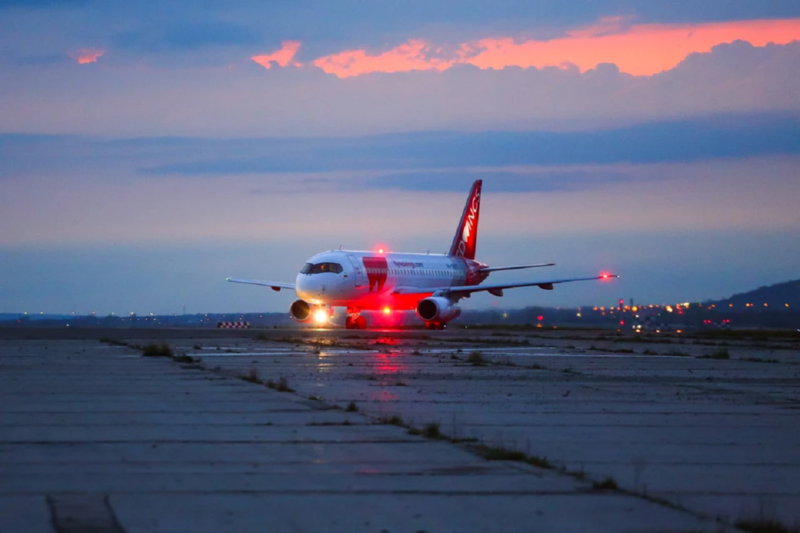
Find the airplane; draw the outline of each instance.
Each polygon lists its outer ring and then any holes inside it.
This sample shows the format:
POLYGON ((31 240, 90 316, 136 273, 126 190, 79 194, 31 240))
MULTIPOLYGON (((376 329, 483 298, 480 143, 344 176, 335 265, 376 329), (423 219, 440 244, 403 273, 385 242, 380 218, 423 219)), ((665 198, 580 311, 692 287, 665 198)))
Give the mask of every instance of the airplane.
POLYGON ((445 329, 446 324, 462 314, 457 302, 482 290, 501 298, 506 289, 525 287, 538 287, 545 290, 553 290, 554 285, 577 281, 608 280, 619 276, 608 274, 579 278, 562 278, 506 283, 483 284, 490 273, 495 272, 554 266, 554 263, 492 267, 475 260, 481 198, 482 180, 476 180, 471 189, 449 251, 445 254, 394 253, 382 250, 365 251, 334 250, 313 256, 304 265, 298 274, 294 283, 227 278, 228 282, 267 286, 275 291, 293 290, 299 298, 290 305, 290 315, 300 323, 314 322, 320 325, 328 324, 336 306, 346 308, 345 328, 350 329, 367 329, 367 321, 361 311, 381 311, 387 314, 397 311, 414 310, 427 329, 445 329))

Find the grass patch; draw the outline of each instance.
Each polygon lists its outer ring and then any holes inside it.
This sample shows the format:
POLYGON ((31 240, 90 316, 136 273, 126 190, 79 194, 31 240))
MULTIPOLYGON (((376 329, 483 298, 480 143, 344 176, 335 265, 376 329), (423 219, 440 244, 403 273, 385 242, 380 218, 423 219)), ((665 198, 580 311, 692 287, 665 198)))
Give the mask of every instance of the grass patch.
POLYGON ((178 363, 196 363, 200 361, 198 360, 200 359, 189 356, 184 353, 180 353, 182 354, 175 355, 173 356, 173 360, 178 363))
POLYGON ((721 348, 711 353, 698 357, 701 359, 728 360, 730 359, 730 354, 726 348, 721 348))
POLYGON ((378 419, 378 423, 384 425, 393 425, 402 427, 405 425, 401 417, 395 415, 390 416, 383 416, 378 419))
POLYGON ((263 382, 259 376, 258 370, 255 368, 251 368, 248 373, 248 374, 240 376, 240 379, 251 383, 262 384, 263 382))
POLYGON ((592 486, 594 490, 598 490, 602 491, 607 490, 617 490, 618 486, 616 482, 613 478, 608 477, 604 481, 594 482, 592 486))
POLYGON ((483 355, 481 351, 472 351, 469 355, 466 361, 474 366, 486 366, 489 362, 483 355))
POLYGON ((173 357, 174 354, 171 348, 168 344, 164 343, 159 344, 155 343, 150 343, 140 348, 143 356, 148 357, 173 357))
POLYGON ((294 392, 296 391, 289 386, 288 381, 285 377, 281 377, 277 382, 270 380, 266 381, 266 386, 271 389, 275 390, 279 392, 294 392))
POLYGON ((345 410, 348 412, 358 412, 358 407, 355 402, 351 401, 347 406, 345 410))
POLYGON ((129 344, 125 342, 116 340, 114 339, 104 337, 99 339, 100 342, 103 343, 113 346, 122 346, 126 347, 130 345, 129 344))
POLYGON ((552 469, 553 465, 545 457, 533 456, 528 455, 523 452, 506 448, 493 446, 481 445, 476 445, 469 448, 480 456, 489 461, 510 461, 523 462, 541 468, 552 469))
POLYGON ((779 361, 775 359, 752 358, 751 358, 747 358, 742 360, 750 362, 769 363, 779 363, 779 361))
POLYGON ((735 527, 751 533, 800 533, 800 527, 790 527, 783 524, 773 518, 761 517, 749 519, 740 519, 735 522, 735 527))
POLYGON ((671 351, 665 354, 665 355, 679 357, 689 357, 688 353, 677 350, 671 350, 671 351))
POLYGON ((432 422, 427 424, 426 424, 422 430, 422 434, 424 437, 433 439, 444 438, 440 430, 440 424, 436 422, 432 422))

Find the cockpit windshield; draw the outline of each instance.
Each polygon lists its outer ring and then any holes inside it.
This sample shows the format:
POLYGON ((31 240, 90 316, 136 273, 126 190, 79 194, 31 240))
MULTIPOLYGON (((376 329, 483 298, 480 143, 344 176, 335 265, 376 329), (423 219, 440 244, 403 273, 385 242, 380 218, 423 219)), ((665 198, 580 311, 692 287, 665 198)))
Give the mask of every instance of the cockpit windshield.
POLYGON ((300 272, 303 274, 315 274, 328 273, 328 272, 337 274, 343 272, 343 268, 340 264, 331 262, 325 262, 316 264, 310 263, 306 263, 303 267, 300 272))

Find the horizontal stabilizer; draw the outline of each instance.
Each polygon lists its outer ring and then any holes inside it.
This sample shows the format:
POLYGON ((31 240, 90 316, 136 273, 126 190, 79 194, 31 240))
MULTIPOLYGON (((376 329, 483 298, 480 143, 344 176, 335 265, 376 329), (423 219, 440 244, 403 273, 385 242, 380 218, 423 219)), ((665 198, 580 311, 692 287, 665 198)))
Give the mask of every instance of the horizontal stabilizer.
POLYGON ((535 268, 555 266, 555 263, 549 263, 545 264, 519 265, 512 266, 492 267, 488 267, 479 269, 479 272, 489 273, 490 272, 501 271, 514 270, 535 268))
POLYGON ((255 280, 250 280, 230 278, 226 278, 226 281, 230 282, 263 286, 267 286, 271 288, 276 291, 280 291, 282 289, 294 290, 295 286, 294 284, 278 282, 255 280))

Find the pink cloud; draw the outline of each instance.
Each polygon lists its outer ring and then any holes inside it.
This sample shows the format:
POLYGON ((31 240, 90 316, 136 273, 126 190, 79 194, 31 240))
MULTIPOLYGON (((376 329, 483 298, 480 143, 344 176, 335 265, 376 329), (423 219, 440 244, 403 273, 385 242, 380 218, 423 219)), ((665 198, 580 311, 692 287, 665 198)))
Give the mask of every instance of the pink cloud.
POLYGON ((467 62, 480 68, 503 68, 507 66, 532 67, 540 68, 568 63, 575 64, 582 72, 594 68, 601 63, 614 63, 623 72, 640 76, 648 76, 674 68, 690 54, 709 52, 714 46, 739 40, 744 40, 755 46, 764 46, 769 43, 784 44, 800 39, 800 19, 763 20, 681 25, 636 24, 613 31, 613 21, 605 20, 597 25, 572 31, 565 37, 548 41, 529 41, 518 44, 508 37, 482 39, 472 46, 483 51, 469 58, 467 62))
POLYGON ((72 52, 68 52, 68 56, 73 59, 79 64, 83 64, 96 63, 98 58, 105 54, 105 49, 91 48, 84 48, 72 52))
POLYGON ((639 76, 650 76, 673 68, 691 54, 709 52, 714 46, 739 40, 744 40, 755 46, 764 46, 769 43, 786 44, 800 39, 800 19, 757 20, 696 24, 634 24, 631 17, 607 17, 590 26, 574 29, 563 37, 546 41, 531 40, 517 43, 512 37, 493 37, 460 44, 452 54, 445 56, 429 42, 416 38, 383 53, 372 55, 365 50, 350 50, 318 58, 312 63, 326 72, 343 78, 378 72, 390 73, 417 70, 445 70, 457 64, 470 64, 483 69, 500 69, 511 66, 544 68, 574 65, 584 72, 602 63, 615 63, 622 72, 639 76))
POLYGON ((454 60, 446 60, 432 55, 433 50, 431 45, 423 40, 411 40, 386 52, 376 55, 370 55, 364 50, 350 50, 316 59, 313 63, 327 73, 334 74, 341 78, 351 77, 374 72, 382 72, 389 73, 416 70, 445 70, 454 64, 454 60))
MULTIPOLYGON (((273 61, 282 67, 285 67, 291 63, 302 43, 298 41, 283 41, 282 46, 279 50, 270 54, 253 56, 251 59, 265 68, 270 69, 273 61)), ((292 66, 300 66, 300 63, 294 62, 292 66)))

